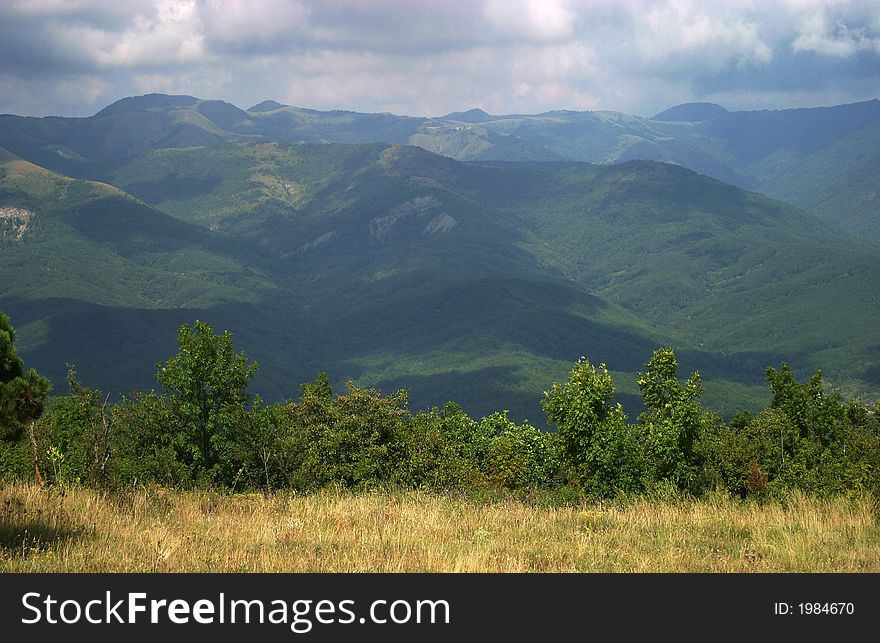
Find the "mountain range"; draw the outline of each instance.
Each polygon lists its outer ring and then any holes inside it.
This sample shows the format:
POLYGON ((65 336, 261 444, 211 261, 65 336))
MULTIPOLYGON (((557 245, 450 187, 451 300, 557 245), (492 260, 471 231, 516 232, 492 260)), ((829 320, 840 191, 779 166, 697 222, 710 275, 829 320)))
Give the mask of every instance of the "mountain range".
POLYGON ((67 362, 76 362, 82 380, 116 395, 154 386, 155 363, 175 352, 176 325, 200 318, 233 331, 236 346, 262 364, 253 387, 269 398, 295 397, 299 384, 324 369, 338 387, 348 378, 387 390, 405 386, 415 409, 455 400, 476 416, 503 408, 541 424, 540 394, 581 355, 609 364, 624 400, 636 402, 635 376, 657 345, 675 345, 685 368, 701 370, 707 381, 707 403, 726 415, 764 402, 763 369, 787 359, 803 373, 820 367, 833 385, 853 395, 876 397, 880 386, 880 257, 876 250, 880 102, 782 111, 731 112, 712 104, 688 104, 646 118, 612 112, 569 112, 495 116, 476 109, 433 118, 301 109, 267 100, 245 111, 225 102, 156 94, 120 100, 88 118, 0 116, 0 307, 12 317, 25 359, 60 384, 67 362))

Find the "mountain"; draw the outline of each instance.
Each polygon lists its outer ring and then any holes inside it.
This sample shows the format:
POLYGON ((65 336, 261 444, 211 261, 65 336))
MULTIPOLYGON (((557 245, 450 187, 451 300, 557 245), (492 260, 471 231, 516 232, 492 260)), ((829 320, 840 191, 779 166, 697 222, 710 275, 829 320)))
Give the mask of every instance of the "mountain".
POLYGON ((729 113, 726 109, 719 105, 711 103, 686 103, 667 109, 652 117, 652 120, 659 121, 686 122, 697 122, 707 120, 729 113))
MULTIPOLYGON (((0 307, 14 317, 25 356, 59 385, 64 379, 65 362, 76 362, 83 380, 117 394, 154 385, 155 363, 172 353, 177 325, 200 318, 235 331, 237 344, 264 365, 254 386, 271 397, 294 396, 298 384, 323 369, 331 372, 340 386, 348 376, 367 382, 411 387, 413 404, 423 406, 455 399, 485 414, 506 401, 515 413, 535 416, 544 373, 528 369, 536 363, 564 373, 572 356, 553 330, 597 345, 612 337, 630 349, 632 362, 655 344, 641 333, 642 324, 627 312, 531 269, 527 256, 511 259, 499 250, 487 261, 484 247, 459 248, 457 243, 436 243, 456 228, 451 215, 434 213, 400 258, 393 252, 371 256, 376 241, 401 230, 407 217, 420 217, 435 205, 402 195, 413 177, 382 169, 394 154, 382 146, 305 146, 263 144, 181 152, 207 152, 206 165, 225 169, 224 179, 247 182, 231 160, 244 159, 268 178, 236 214, 247 215, 260 207, 277 206, 269 179, 297 167, 305 195, 317 203, 301 217, 310 227, 327 225, 328 208, 343 218, 334 225, 354 224, 365 201, 378 198, 389 206, 386 220, 366 221, 365 239, 340 229, 338 238, 358 248, 361 255, 322 259, 320 241, 310 240, 311 230, 298 228, 297 211, 282 212, 289 218, 239 221, 237 227, 195 226, 161 212, 109 185, 71 179, 28 163, 4 151, 0 168, 0 209, 11 232, 2 236, 0 307), (358 184, 352 197, 358 204, 354 211, 331 197, 337 182, 367 173, 386 178, 380 198, 369 180, 358 184), (546 332, 531 332, 543 310, 548 315, 546 332), (281 239, 299 239, 293 248, 282 246, 272 232, 285 232, 281 239), (240 238, 248 227, 261 246, 240 238), (522 308, 521 300, 530 299, 534 306, 522 308)), ((461 214, 450 199, 450 209, 468 229, 492 225, 461 214)), ((455 163, 421 152, 428 166, 455 163)), ((200 167, 199 158, 187 158, 176 168, 200 167)), ((513 240, 507 237, 500 246, 509 250, 513 240)))
POLYGON ((263 112, 272 111, 285 108, 290 107, 289 105, 281 104, 276 101, 272 100, 265 100, 247 109, 248 112, 263 112))
POLYGON ((118 393, 153 385, 154 364, 172 353, 176 325, 202 318, 234 331, 237 343, 262 364, 254 389, 274 398, 296 395, 297 384, 326 369, 339 387, 349 378, 384 387, 407 386, 416 408, 455 399, 477 414, 502 408, 540 422, 539 394, 583 354, 616 370, 623 397, 636 395, 634 374, 660 343, 678 347, 686 368, 699 368, 708 377, 708 400, 725 413, 764 401, 763 367, 786 360, 804 370, 822 368, 833 384, 854 394, 877 396, 878 288, 876 173, 880 125, 878 101, 829 108, 742 113, 686 104, 647 119, 614 112, 552 112, 536 115, 491 115, 477 109, 430 118, 301 109, 267 101, 248 109, 188 96, 150 95, 121 100, 87 119, 0 117, 0 282, 0 305, 20 328, 24 355, 57 382, 63 381, 64 361, 76 361, 85 380, 118 393), (801 208, 740 189, 758 187, 801 208))
POLYGON ((113 114, 129 112, 162 111, 190 108, 198 105, 201 101, 194 97, 186 95, 169 95, 153 93, 140 96, 127 97, 119 100, 99 111, 94 118, 99 118, 113 114))
POLYGON ((880 238, 880 230, 876 224, 880 216, 880 208, 872 197, 871 186, 877 183, 876 154, 877 131, 880 126, 880 100, 830 107, 747 112, 731 112, 697 123, 668 123, 660 128, 665 134, 710 154, 724 164, 734 174, 723 178, 708 167, 706 173, 744 187, 786 200, 819 216, 830 224, 852 233, 853 239, 866 241, 873 246, 880 238))
POLYGON ((805 156, 799 163, 789 168, 780 170, 774 177, 766 180, 760 186, 762 192, 816 213, 825 220, 833 221, 856 237, 875 242, 878 238, 878 223, 880 219, 880 171, 880 120, 805 156))
POLYGON ((464 112, 453 112, 446 115, 440 120, 470 123, 479 123, 494 120, 494 118, 484 111, 478 108, 474 108, 464 112))
POLYGON ((83 179, 89 173, 84 167, 94 167, 135 156, 151 149, 213 145, 231 141, 246 140, 245 136, 225 130, 200 111, 208 104, 207 112, 215 117, 218 110, 209 108, 212 101, 200 101, 187 96, 148 95, 119 101, 88 118, 68 118, 54 117, 38 118, 0 115, 0 146, 27 160, 49 169, 83 179))
POLYGON ((143 364, 142 349, 173 348, 173 337, 151 337, 138 328, 151 313, 173 311, 174 318, 189 321, 196 312, 231 302, 252 304, 270 284, 259 273, 256 251, 249 256, 233 245, 212 237, 209 231, 183 222, 157 210, 107 184, 71 179, 32 164, 0 148, 0 308, 15 316, 30 338, 28 347, 37 363, 59 386, 64 380, 65 360, 83 364, 83 374, 106 384, 130 380, 127 362, 143 364), (113 311, 124 311, 122 322, 113 311))
POLYGON ((734 185, 782 198, 871 244, 880 240, 880 227, 873 224, 880 215, 868 189, 861 195, 862 177, 873 178, 876 128, 880 120, 880 100, 830 107, 731 112, 713 103, 691 103, 675 106, 649 119, 610 111, 557 111, 534 115, 491 115, 477 108, 434 118, 302 109, 267 100, 246 111, 222 101, 208 101, 189 96, 150 95, 122 99, 87 119, 0 117, 0 145, 34 163, 79 178, 99 178, 106 169, 151 150, 219 145, 231 142, 262 141, 358 144, 378 142, 415 145, 460 161, 484 161, 621 163, 631 160, 651 160, 676 164, 734 185), (838 189, 841 180, 856 189, 838 189))
POLYGON ((540 393, 563 376, 581 354, 610 365, 629 407, 636 396, 635 375, 657 345, 676 345, 685 368, 699 368, 708 380, 707 400, 725 414, 764 402, 763 368, 786 359, 803 370, 822 367, 833 384, 855 393, 874 394, 880 383, 872 376, 880 340, 876 321, 880 260, 801 210, 673 165, 640 161, 601 166, 581 163, 462 163, 412 146, 316 144, 249 141, 197 147, 152 149, 126 159, 78 166, 99 175, 104 184, 68 178, 5 154, 0 201, 15 232, 3 236, 1 307, 14 318, 26 359, 61 383, 65 361, 76 361, 85 382, 118 393, 154 385, 154 364, 172 353, 176 325, 199 318, 233 331, 237 346, 261 364, 254 388, 271 398, 295 396, 297 385, 325 369, 337 387, 350 378, 385 390, 407 386, 414 409, 457 400, 476 416, 506 407, 517 417, 541 423, 540 393), (21 235, 22 209, 47 228, 29 225, 21 235), (39 275, 63 256, 64 272, 39 275))

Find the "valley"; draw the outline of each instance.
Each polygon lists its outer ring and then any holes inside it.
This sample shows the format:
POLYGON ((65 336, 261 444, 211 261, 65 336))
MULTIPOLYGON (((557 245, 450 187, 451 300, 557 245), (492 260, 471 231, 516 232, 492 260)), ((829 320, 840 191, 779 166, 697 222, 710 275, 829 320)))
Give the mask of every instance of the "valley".
POLYGON ((788 360, 802 376, 820 368, 833 387, 866 400, 878 394, 880 256, 870 242, 876 205, 869 195, 874 158, 869 144, 880 118, 877 101, 829 109, 763 113, 683 106, 648 119, 609 112, 572 112, 496 117, 476 109, 436 119, 307 110, 267 102, 245 111, 223 102, 150 94, 119 101, 87 119, 0 117, 0 209, 2 213, 0 306, 19 328, 22 355, 60 387, 67 362, 75 362, 84 381, 118 395, 152 386, 155 364, 172 353, 176 327, 198 318, 232 331, 238 346, 262 365, 252 387, 271 400, 295 396, 298 385, 325 370, 338 388, 348 379, 389 391, 407 387, 414 410, 456 401, 476 417, 502 408, 542 425, 539 397, 582 354, 615 370, 622 400, 637 406, 635 376, 657 345, 675 345, 685 369, 701 371, 707 381, 706 404, 726 416, 766 403, 763 369, 788 360), (840 168, 862 188, 845 190, 828 167, 840 168))

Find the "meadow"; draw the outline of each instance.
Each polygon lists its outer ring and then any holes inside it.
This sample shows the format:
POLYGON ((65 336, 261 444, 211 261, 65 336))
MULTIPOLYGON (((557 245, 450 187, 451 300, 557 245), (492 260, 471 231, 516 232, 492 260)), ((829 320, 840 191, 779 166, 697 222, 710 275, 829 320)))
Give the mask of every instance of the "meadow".
POLYGON ((737 572, 880 572, 880 514, 876 501, 866 498, 817 499, 795 493, 785 500, 760 503, 713 494, 698 500, 640 498, 627 501, 551 506, 524 495, 482 498, 413 492, 349 492, 326 490, 316 493, 226 494, 210 491, 180 491, 151 486, 107 493, 74 486, 40 487, 34 484, 14 483, 0 487, 0 572, 737 572))

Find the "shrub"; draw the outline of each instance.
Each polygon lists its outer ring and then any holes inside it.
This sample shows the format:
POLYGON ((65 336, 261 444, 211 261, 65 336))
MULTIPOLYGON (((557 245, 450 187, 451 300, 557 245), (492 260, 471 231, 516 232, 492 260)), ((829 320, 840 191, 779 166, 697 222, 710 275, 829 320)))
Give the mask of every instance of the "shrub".
POLYGON ((292 485, 299 489, 316 489, 330 484, 360 489, 378 485, 391 481, 403 458, 405 425, 408 418, 406 390, 400 390, 389 396, 383 398, 378 390, 359 388, 349 381, 347 394, 332 398, 318 387, 304 387, 302 401, 290 407, 291 421, 295 432, 294 447, 299 453, 297 465, 291 476, 292 485))
POLYGON ((189 451, 186 461, 191 464, 196 477, 207 482, 231 483, 228 469, 221 464, 221 453, 229 449, 242 420, 242 414, 249 401, 247 387, 257 368, 257 363, 249 363, 244 355, 235 353, 230 331, 215 335, 209 323, 196 320, 192 328, 184 324, 180 326, 178 336, 179 352, 166 362, 158 366, 157 377, 168 393, 168 401, 176 417, 175 426, 183 432, 184 447, 189 451))
POLYGON ((125 398, 113 408, 114 433, 113 438, 114 456, 111 461, 111 473, 119 483, 152 482, 170 486, 191 486, 196 476, 196 470, 191 446, 186 439, 186 433, 180 425, 178 417, 164 396, 152 391, 136 394, 131 398, 125 398))
POLYGON ((596 497, 609 497, 621 492, 633 492, 642 489, 642 451, 636 437, 626 421, 626 416, 620 404, 612 405, 614 390, 613 381, 604 364, 597 369, 585 358, 581 358, 572 369, 568 382, 562 384, 554 383, 551 389, 545 392, 542 404, 549 421, 557 426, 563 463, 569 467, 573 476, 589 495, 596 497))
MULTIPOLYGON (((442 411, 435 408, 415 414, 406 424, 403 435, 405 457, 399 464, 393 478, 396 483, 409 488, 420 488, 432 490, 454 490, 484 486, 487 482, 485 474, 481 472, 475 459, 469 456, 473 449, 463 447, 463 443, 451 439, 450 424, 462 423, 467 426, 478 427, 461 409, 446 406, 442 411)), ((454 435, 462 435, 458 426, 454 435)))
POLYGON ((538 485, 548 485, 557 481, 560 468, 560 457, 556 433, 544 432, 525 421, 518 425, 509 419, 507 410, 482 418, 481 426, 485 425, 484 434, 494 431, 495 435, 490 445, 488 457, 488 472, 490 480, 495 484, 512 489, 538 485))
POLYGON ((681 491, 692 493, 701 493, 704 476, 700 473, 704 463, 698 446, 705 432, 719 422, 718 418, 703 409, 699 401, 704 389, 699 372, 694 372, 684 384, 677 379, 677 360, 672 349, 665 347, 656 350, 646 365, 647 371, 638 375, 637 382, 642 394, 646 410, 638 417, 645 446, 645 456, 652 484, 668 484, 681 491))
POLYGON ((105 485, 108 481, 108 465, 111 455, 112 417, 106 400, 100 391, 87 388, 78 381, 74 365, 68 365, 68 385, 71 395, 54 398, 49 402, 46 413, 29 431, 35 469, 46 482, 82 483, 94 486, 105 485))

